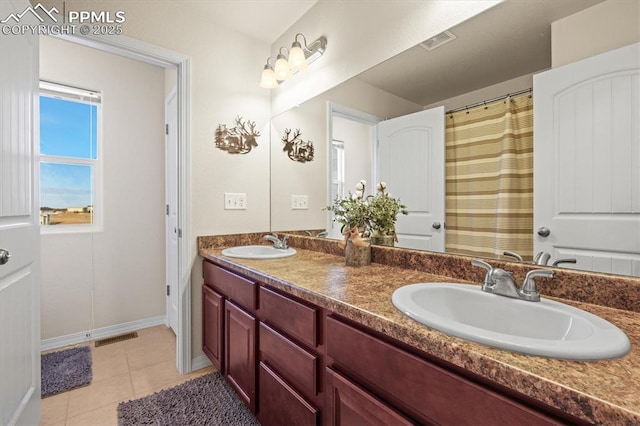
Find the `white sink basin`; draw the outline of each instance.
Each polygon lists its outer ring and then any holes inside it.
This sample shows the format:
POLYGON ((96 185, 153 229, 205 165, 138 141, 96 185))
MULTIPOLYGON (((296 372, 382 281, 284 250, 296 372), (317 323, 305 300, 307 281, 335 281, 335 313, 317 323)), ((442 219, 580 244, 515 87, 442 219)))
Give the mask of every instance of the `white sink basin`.
POLYGON ((292 248, 282 249, 277 249, 271 246, 263 245, 249 245, 247 246, 239 246, 223 249, 221 254, 230 257, 252 259, 272 259, 288 257, 296 254, 296 250, 292 248))
POLYGON ((531 355, 574 360, 597 360, 621 357, 630 350, 630 340, 620 329, 606 320, 572 306, 542 298, 540 302, 530 302, 482 292, 479 286, 465 284, 443 283, 422 283, 408 285, 398 289, 393 293, 392 300, 395 306, 406 315, 426 325, 451 335, 493 347, 531 355))

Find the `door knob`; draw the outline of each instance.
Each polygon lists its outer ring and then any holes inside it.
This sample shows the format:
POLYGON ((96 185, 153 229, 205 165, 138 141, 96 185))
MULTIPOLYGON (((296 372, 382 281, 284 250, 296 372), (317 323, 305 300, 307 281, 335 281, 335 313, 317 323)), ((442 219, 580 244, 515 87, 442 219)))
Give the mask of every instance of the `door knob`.
POLYGON ((437 222, 437 221, 432 224, 432 226, 435 230, 436 228, 436 230, 441 228, 441 226, 440 222, 437 222))
POLYGON ((543 237, 547 237, 551 234, 550 229, 544 226, 543 226, 539 228, 538 227, 537 233, 539 236, 543 237))
POLYGON ((2 265, 6 264, 11 256, 9 252, 8 251, 4 249, 0 249, 0 265, 2 265))

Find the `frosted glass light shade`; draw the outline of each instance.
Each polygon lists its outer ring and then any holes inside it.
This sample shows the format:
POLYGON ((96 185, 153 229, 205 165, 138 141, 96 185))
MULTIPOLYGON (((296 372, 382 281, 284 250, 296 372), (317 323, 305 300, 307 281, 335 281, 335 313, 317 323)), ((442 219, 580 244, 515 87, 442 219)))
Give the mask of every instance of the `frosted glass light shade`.
POLYGON ((260 83, 260 87, 265 88, 273 88, 278 86, 278 82, 277 82, 275 74, 272 68, 268 66, 265 66, 264 70, 263 70, 260 83))
POLYGON ((306 69, 308 65, 305 56, 304 52, 298 42, 294 42, 291 49, 289 53, 289 58, 288 62, 291 69, 295 71, 300 71, 306 69))
POLYGON ((280 81, 287 80, 292 77, 292 73, 288 62, 283 55, 279 54, 276 61, 274 70, 276 79, 280 81))

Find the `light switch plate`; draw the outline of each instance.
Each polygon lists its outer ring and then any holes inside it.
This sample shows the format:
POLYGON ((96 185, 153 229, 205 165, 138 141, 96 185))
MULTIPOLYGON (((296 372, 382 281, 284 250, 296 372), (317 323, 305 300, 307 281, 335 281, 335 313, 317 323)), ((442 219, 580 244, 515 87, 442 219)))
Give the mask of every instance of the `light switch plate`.
POLYGON ((247 197, 246 193, 224 193, 224 210, 247 210, 247 197))
POLYGON ((291 198, 291 209, 294 210, 308 210, 308 196, 306 195, 292 195, 291 198))

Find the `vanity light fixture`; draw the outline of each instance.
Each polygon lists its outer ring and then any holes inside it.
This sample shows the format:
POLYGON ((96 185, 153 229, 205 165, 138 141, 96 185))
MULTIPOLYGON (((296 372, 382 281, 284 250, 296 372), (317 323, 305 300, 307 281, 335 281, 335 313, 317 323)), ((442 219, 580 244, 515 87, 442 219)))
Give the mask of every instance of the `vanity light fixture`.
POLYGON ((273 68, 268 61, 275 58, 269 57, 262 73, 262 77, 259 85, 264 88, 271 88, 275 87, 280 83, 287 80, 292 77, 294 73, 306 69, 308 65, 323 55, 326 48, 327 40, 323 35, 311 43, 307 45, 306 37, 301 33, 297 33, 289 50, 285 46, 281 47, 275 59, 275 63, 273 68), (299 42, 299 37, 303 40, 304 46, 299 42))
POLYGON ((277 56, 274 70, 277 81, 283 81, 287 80, 292 77, 292 73, 291 68, 285 54, 282 54, 283 50, 287 51, 286 47, 281 47, 279 52, 277 56))
POLYGON ((269 60, 276 59, 272 57, 269 57, 264 67, 260 83, 260 87, 265 88, 273 88, 278 86, 278 82, 277 82, 275 73, 273 67, 269 64, 269 60))

